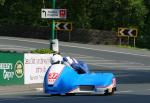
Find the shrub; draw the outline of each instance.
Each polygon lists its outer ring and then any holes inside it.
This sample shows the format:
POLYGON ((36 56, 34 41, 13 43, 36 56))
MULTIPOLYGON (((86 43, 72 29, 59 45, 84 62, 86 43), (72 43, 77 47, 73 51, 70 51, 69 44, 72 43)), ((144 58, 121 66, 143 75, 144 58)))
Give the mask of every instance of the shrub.
POLYGON ((54 53, 54 51, 50 49, 46 48, 44 48, 40 49, 32 50, 31 53, 35 53, 46 54, 54 53))

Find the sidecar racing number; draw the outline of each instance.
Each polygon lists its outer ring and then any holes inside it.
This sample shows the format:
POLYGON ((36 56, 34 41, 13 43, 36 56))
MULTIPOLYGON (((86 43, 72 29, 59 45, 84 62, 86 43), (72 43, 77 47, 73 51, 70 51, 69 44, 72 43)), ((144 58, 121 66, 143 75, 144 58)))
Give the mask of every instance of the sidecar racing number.
POLYGON ((48 80, 49 84, 53 84, 55 82, 59 75, 58 73, 52 72, 54 73, 49 73, 48 78, 48 80))
POLYGON ((57 73, 50 73, 49 75, 49 79, 57 79, 57 78, 59 74, 57 73))
POLYGON ((49 85, 53 85, 58 78, 62 71, 64 67, 63 65, 54 65, 56 66, 52 66, 48 74, 48 83, 49 85))

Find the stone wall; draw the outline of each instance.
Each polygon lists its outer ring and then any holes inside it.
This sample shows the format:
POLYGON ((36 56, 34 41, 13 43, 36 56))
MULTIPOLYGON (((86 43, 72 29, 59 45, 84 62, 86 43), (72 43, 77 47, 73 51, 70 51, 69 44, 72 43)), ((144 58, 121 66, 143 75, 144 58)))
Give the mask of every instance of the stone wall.
MULTIPOLYGON (((56 32, 58 40, 64 41, 79 42, 83 43, 100 44, 116 44, 117 40, 116 32, 112 31, 97 30, 89 29, 91 30, 81 29, 75 29, 69 33, 68 31, 58 31, 56 32), (70 39, 69 37, 70 34, 70 39)), ((31 38, 48 39, 50 38, 51 32, 50 27, 38 27, 22 26, 0 26, 0 36, 9 36, 20 37, 31 38)))

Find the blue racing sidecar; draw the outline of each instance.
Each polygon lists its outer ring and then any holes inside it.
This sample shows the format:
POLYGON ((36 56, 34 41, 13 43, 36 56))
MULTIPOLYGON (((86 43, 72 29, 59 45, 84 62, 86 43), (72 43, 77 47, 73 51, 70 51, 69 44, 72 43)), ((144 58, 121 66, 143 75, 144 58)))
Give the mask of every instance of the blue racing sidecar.
POLYGON ((111 73, 89 73, 79 74, 72 68, 68 66, 61 64, 55 64, 51 66, 50 66, 45 75, 44 80, 43 89, 44 87, 44 92, 48 94, 58 94, 62 95, 69 94, 101 94, 110 95, 114 93, 115 90, 116 92, 116 80, 115 76, 111 73))

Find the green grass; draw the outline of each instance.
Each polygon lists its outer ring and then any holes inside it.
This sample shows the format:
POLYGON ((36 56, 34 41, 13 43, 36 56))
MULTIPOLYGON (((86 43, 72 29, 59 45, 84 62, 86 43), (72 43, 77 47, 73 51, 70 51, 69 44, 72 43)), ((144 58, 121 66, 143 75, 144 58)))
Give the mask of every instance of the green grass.
MULTIPOLYGON (((128 45, 117 45, 117 47, 122 48, 132 49, 137 50, 144 50, 144 49, 145 48, 139 48, 128 45)), ((147 50, 149 49, 145 49, 146 50, 147 50)))
POLYGON ((36 53, 45 54, 49 54, 54 53, 54 51, 48 48, 44 48, 40 49, 32 50, 31 53, 36 53))

